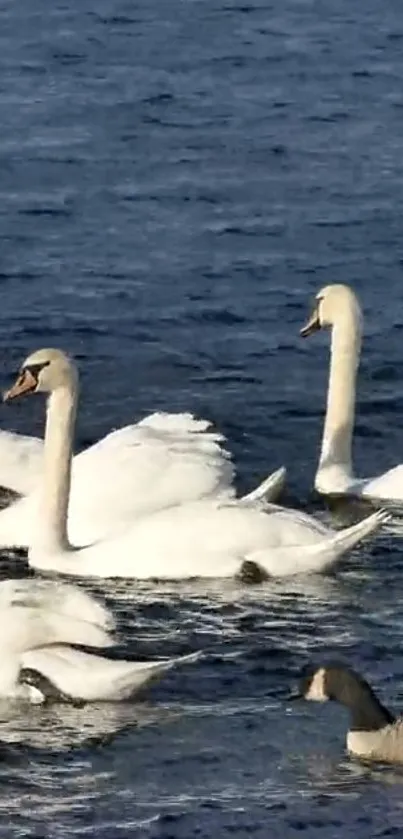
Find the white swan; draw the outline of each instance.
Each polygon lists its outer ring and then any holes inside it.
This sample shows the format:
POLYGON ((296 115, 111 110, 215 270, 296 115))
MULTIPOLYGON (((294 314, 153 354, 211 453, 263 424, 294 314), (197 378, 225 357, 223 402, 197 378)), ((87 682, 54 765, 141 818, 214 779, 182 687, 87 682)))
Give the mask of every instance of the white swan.
POLYGON ((43 441, 38 438, 4 430, 0 430, 0 486, 11 490, 20 495, 25 495, 33 491, 37 484, 42 471, 43 461, 43 441))
POLYGON ((237 574, 243 561, 252 561, 268 574, 281 576, 295 573, 321 570, 332 564, 364 537, 376 531, 385 519, 385 513, 380 512, 349 528, 337 533, 327 528, 308 515, 272 506, 267 512, 261 504, 250 505, 237 502, 200 501, 177 506, 130 521, 120 534, 81 548, 73 548, 67 538, 67 511, 69 498, 73 432, 75 423, 78 387, 78 372, 72 361, 59 350, 43 349, 26 358, 15 385, 4 396, 5 401, 12 400, 25 393, 46 392, 48 396, 45 442, 45 465, 43 485, 36 513, 36 525, 28 554, 30 566, 75 575, 109 577, 162 578, 225 577, 237 574))
POLYGON ((198 653, 167 660, 140 662, 108 659, 102 655, 75 649, 72 645, 100 648, 111 647, 114 642, 111 633, 115 626, 112 615, 93 598, 75 586, 61 584, 51 581, 25 579, 0 582, 0 698, 19 699, 39 704, 49 698, 63 698, 68 701, 119 701, 133 696, 147 685, 181 663, 194 661, 202 655, 198 653))
MULTIPOLYGON (((137 424, 118 429, 73 458, 72 481, 68 525, 69 535, 73 542, 84 543, 106 538, 121 528, 128 520, 184 502, 213 497, 228 500, 235 497, 234 468, 222 435, 213 431, 207 421, 195 419, 191 414, 172 414, 157 413, 149 416, 137 424)), ((0 548, 29 546, 34 525, 38 494, 36 490, 25 498, 19 499, 0 512, 0 548)), ((14 452, 21 467, 26 463, 30 476, 35 466, 37 488, 43 473, 43 444, 34 438, 21 436, 20 444, 15 443, 14 452), (34 441, 39 445, 31 447, 29 441, 34 441)), ((283 467, 274 472, 254 490, 241 499, 246 503, 254 503, 262 498, 275 499, 284 486, 286 471, 283 467)), ((12 464, 12 448, 9 448, 5 463, 12 464)), ((0 432, 0 468, 2 454, 0 432)))
POLYGON ((300 333, 304 337, 323 327, 331 327, 331 354, 326 415, 319 463, 315 478, 315 488, 323 494, 348 495, 383 501, 403 502, 403 464, 399 465, 378 477, 365 479, 355 479, 352 464, 352 441, 355 413, 356 381, 361 346, 362 324, 362 315, 358 300, 351 288, 342 284, 335 284, 324 287, 317 295, 314 311, 300 333))
MULTIPOLYGON (((130 509, 140 514, 184 501, 213 496, 235 497, 234 479, 235 473, 231 455, 227 449, 225 436, 213 430, 210 421, 195 418, 191 413, 179 413, 155 412, 137 423, 115 430, 73 457, 73 495, 85 496, 95 468, 112 468, 109 481, 99 486, 92 502, 94 514, 99 515, 104 505, 110 511, 110 505, 116 505, 116 496, 111 488, 115 481, 122 485, 122 469, 127 483, 127 495, 130 499, 130 509)), ((43 440, 18 433, 0 430, 0 486, 23 496, 30 494, 38 485, 43 473, 43 440)), ((274 501, 283 489, 286 475, 286 468, 282 467, 273 473, 245 498, 261 495, 274 501)), ((116 514, 120 515, 120 505, 116 514)))

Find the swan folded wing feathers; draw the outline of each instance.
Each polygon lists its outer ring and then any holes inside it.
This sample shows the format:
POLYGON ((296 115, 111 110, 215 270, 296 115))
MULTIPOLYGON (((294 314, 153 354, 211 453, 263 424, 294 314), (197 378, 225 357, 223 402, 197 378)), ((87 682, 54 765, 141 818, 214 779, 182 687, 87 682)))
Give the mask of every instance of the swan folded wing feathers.
MULTIPOLYGON (((119 505, 125 492, 130 492, 130 498, 139 497, 139 512, 156 509, 200 497, 223 493, 230 497, 235 494, 234 481, 235 471, 230 453, 225 449, 223 436, 206 430, 207 423, 200 420, 200 429, 196 432, 186 424, 181 429, 180 414, 178 426, 173 415, 167 415, 167 423, 159 424, 160 414, 146 418, 137 424, 113 431, 73 462, 74 477, 72 494, 73 504, 75 495, 74 483, 78 478, 80 482, 80 506, 86 494, 83 490, 87 484, 91 491, 88 502, 90 509, 104 503, 105 494, 108 502, 114 503, 114 474, 117 482, 119 505), (93 478, 93 473, 88 471, 86 460, 97 454, 108 458, 108 470, 112 469, 112 478, 109 484, 110 490, 103 486, 99 490, 99 501, 97 497, 98 490, 93 478), (128 485, 125 491, 122 486, 122 480, 128 485), (134 468, 131 468, 135 448, 134 468), (156 505, 156 495, 159 500, 156 505)), ((131 512, 130 504, 127 512, 131 512)), ((198 427, 199 421, 194 421, 198 427)))
POLYGON ((170 659, 144 662, 112 660, 64 646, 55 646, 47 648, 27 651, 22 657, 22 667, 42 673, 64 696, 85 701, 121 701, 132 697, 157 680, 170 670, 187 663, 192 663, 199 659, 204 653, 198 652, 170 659))
POLYGON ((101 647, 111 646, 113 642, 103 624, 108 628, 111 622, 108 612, 88 595, 75 586, 59 584, 51 581, 23 580, 0 585, 0 630, 4 639, 1 650, 0 693, 4 697, 21 699, 36 703, 48 700, 71 701, 120 701, 133 695, 172 668, 198 659, 203 653, 198 652, 164 661, 144 662, 112 660, 70 645, 101 647))
MULTIPOLYGON (((292 517, 293 523, 308 527, 312 534, 316 534, 318 536, 329 537, 329 530, 324 523, 301 510, 292 509, 292 517)), ((284 519, 284 524, 288 524, 290 521, 290 511, 286 508, 267 502, 266 503, 263 498, 261 502, 262 507, 268 515, 275 514, 277 521, 280 522, 284 519)))
POLYGON ((2 644, 3 651, 7 650, 14 653, 21 653, 30 649, 40 648, 55 644, 67 644, 99 648, 104 648, 112 646, 114 642, 109 633, 97 625, 79 619, 49 611, 42 611, 24 606, 24 607, 15 606, 11 608, 0 610, 0 626, 4 640, 2 644))
POLYGON ((0 443, 1 485, 20 495, 26 495, 34 490, 42 473, 43 459, 43 441, 36 437, 32 437, 4 430, 0 431, 0 443))
POLYGON ((176 414, 172 414, 167 412, 156 412, 145 417, 138 424, 139 427, 146 427, 158 432, 167 433, 172 433, 176 436, 181 432, 185 437, 190 433, 195 434, 201 437, 205 436, 204 432, 208 431, 210 439, 214 439, 218 442, 225 442, 224 436, 220 433, 212 430, 212 423, 208 420, 197 418, 190 412, 185 412, 176 414))
POLYGON ((186 503, 205 497, 232 497, 235 489, 230 486, 234 472, 231 460, 224 459, 219 447, 214 447, 211 452, 196 449, 191 440, 183 444, 181 452, 178 444, 171 444, 168 440, 142 433, 137 427, 132 434, 119 435, 122 439, 114 446, 107 448, 108 438, 104 440, 103 468, 108 476, 107 484, 96 479, 97 470, 86 469, 83 461, 78 460, 73 462, 73 483, 69 506, 69 532, 73 543, 80 544, 96 541, 131 524, 136 517, 153 514, 157 510, 184 503, 184 487, 186 487, 186 503), (130 450, 133 445, 137 446, 135 468, 131 467, 132 460, 130 450), (75 491, 75 481, 79 479, 79 492, 75 491), (103 528, 100 533, 100 517, 103 528), (133 444, 133 438, 139 441, 133 444))
POLYGON ((0 618, 3 609, 11 608, 17 606, 35 610, 42 613, 53 612, 94 625, 107 632, 113 632, 116 627, 114 618, 110 611, 87 592, 75 585, 63 584, 49 580, 22 579, 24 580, 8 580, 0 582, 0 618))
POLYGON ((209 451, 213 453, 219 452, 231 460, 231 454, 223 446, 226 442, 225 437, 219 432, 210 430, 211 425, 208 421, 196 419, 191 414, 173 414, 153 413, 137 423, 112 431, 104 438, 96 443, 93 447, 102 446, 107 439, 110 443, 119 445, 126 436, 128 445, 136 446, 142 444, 144 440, 159 442, 164 445, 168 443, 186 449, 191 441, 192 448, 209 451), (187 419, 186 423, 182 423, 183 416, 187 419), (193 423, 188 423, 190 418, 193 423))
POLYGON ((9 652, 20 653, 26 650, 57 643, 74 644, 99 648, 109 647, 113 645, 114 641, 110 634, 114 627, 114 621, 108 610, 79 588, 71 585, 63 585, 49 581, 24 580, 16 581, 10 580, 0 583, 0 631, 2 631, 2 656, 9 652))

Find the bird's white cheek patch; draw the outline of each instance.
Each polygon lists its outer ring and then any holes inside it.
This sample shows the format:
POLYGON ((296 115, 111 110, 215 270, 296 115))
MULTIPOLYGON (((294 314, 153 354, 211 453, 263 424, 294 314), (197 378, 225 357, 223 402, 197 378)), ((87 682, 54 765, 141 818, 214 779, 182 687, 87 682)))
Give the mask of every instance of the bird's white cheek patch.
POLYGON ((306 700, 320 701, 322 702, 327 700, 328 697, 325 691, 325 672, 323 668, 320 668, 315 674, 312 680, 309 688, 305 696, 306 700))

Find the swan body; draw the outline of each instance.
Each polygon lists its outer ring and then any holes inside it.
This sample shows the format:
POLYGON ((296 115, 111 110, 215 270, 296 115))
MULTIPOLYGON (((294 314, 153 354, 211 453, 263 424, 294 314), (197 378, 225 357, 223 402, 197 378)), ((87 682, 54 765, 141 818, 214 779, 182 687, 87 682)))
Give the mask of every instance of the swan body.
POLYGON ((236 576, 245 561, 252 562, 268 576, 283 577, 301 573, 313 573, 326 570, 363 539, 375 532, 388 517, 382 512, 374 514, 358 524, 337 533, 323 526, 310 517, 280 508, 247 508, 235 503, 222 505, 215 502, 197 502, 157 513, 138 521, 119 536, 78 549, 72 548, 61 550, 55 546, 33 545, 28 552, 30 567, 76 576, 121 577, 144 579, 164 579, 223 578, 236 576))
MULTIPOLYGON (((223 436, 211 430, 208 421, 197 420, 190 414, 172 414, 157 413, 149 416, 137 424, 118 429, 73 458, 71 492, 68 515, 68 528, 71 541, 80 544, 106 538, 137 517, 178 504, 203 498, 217 498, 228 500, 235 497, 233 464, 224 444, 223 436)), ((19 499, 0 512, 0 547, 28 547, 31 542, 36 524, 36 512, 40 481, 43 473, 43 444, 37 441, 41 445, 28 451, 36 451, 37 488, 29 496, 19 499)), ((272 473, 263 483, 242 499, 248 504, 262 498, 275 499, 284 487, 286 470, 282 468, 272 473)), ((22 465, 24 445, 35 438, 23 437, 19 449, 22 465)), ((0 465, 1 461, 1 438, 0 434, 0 465)))
POLYGON ((19 699, 39 704, 47 699, 47 695, 24 678, 26 673, 36 673, 44 683, 48 682, 53 694, 58 693, 69 701, 118 701, 131 697, 178 664, 194 661, 199 657, 198 653, 162 661, 114 661, 99 654, 85 652, 71 645, 76 645, 102 649, 113 645, 112 631, 115 623, 108 610, 79 588, 54 582, 25 579, 0 582, 0 625, 1 631, 0 698, 19 699))
POLYGON ((399 464, 377 477, 365 479, 350 477, 339 466, 335 468, 329 465, 322 468, 315 479, 315 488, 323 495, 347 496, 366 499, 383 503, 396 503, 399 507, 403 502, 403 464, 399 464))
POLYGON ((356 381, 361 345, 362 315, 358 300, 351 288, 340 283, 324 287, 317 295, 314 311, 301 333, 304 337, 323 327, 331 327, 331 355, 326 413, 320 457, 315 479, 315 487, 321 494, 347 495, 366 498, 386 502, 403 502, 403 463, 377 477, 365 479, 358 479, 353 475, 352 458, 352 439, 355 415, 356 381))
POLYGON ((0 486, 7 488, 20 495, 26 495, 35 489, 42 471, 43 455, 43 441, 38 438, 8 431, 0 430, 0 486))
POLYGON ((29 564, 33 567, 81 576, 181 579, 199 577, 226 577, 236 575, 244 561, 255 562, 266 574, 280 576, 298 573, 320 571, 330 566, 362 539, 377 530, 386 518, 383 512, 374 514, 358 524, 339 532, 331 530, 305 514, 272 506, 255 498, 249 504, 235 501, 203 500, 175 506, 138 518, 112 537, 81 547, 72 547, 67 535, 67 513, 70 489, 72 445, 77 406, 78 372, 72 361, 59 350, 41 350, 26 359, 16 383, 3 398, 10 401, 24 394, 41 391, 48 394, 43 483, 36 511, 38 524, 28 551, 29 564))

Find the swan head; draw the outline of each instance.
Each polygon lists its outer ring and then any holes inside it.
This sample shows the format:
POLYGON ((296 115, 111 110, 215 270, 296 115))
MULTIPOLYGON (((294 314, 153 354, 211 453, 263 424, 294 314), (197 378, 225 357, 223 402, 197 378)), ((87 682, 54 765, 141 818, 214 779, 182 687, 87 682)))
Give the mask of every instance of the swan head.
POLYGON ((72 360, 63 351, 56 349, 41 349, 28 356, 23 363, 12 387, 3 394, 3 401, 8 402, 25 395, 39 392, 50 393, 76 383, 78 376, 76 368, 72 360))
POLYGON ((356 295, 348 285, 340 284, 332 284, 325 287, 316 295, 314 309, 303 328, 299 331, 302 337, 306 337, 318 330, 327 327, 350 325, 352 320, 361 328, 361 322, 362 318, 361 311, 356 295))

